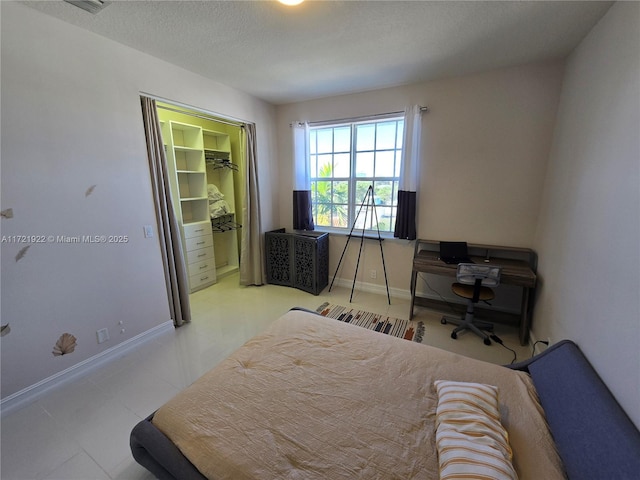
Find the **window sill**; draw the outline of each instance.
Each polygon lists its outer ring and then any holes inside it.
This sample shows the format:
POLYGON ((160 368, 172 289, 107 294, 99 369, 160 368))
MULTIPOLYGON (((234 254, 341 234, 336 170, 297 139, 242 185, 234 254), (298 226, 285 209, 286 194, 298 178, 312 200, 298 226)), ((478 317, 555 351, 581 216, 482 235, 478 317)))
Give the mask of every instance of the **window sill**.
MULTIPOLYGON (((328 233, 332 235, 343 236, 348 237, 350 230, 344 229, 339 229, 327 227, 316 227, 314 231, 317 232, 328 233)), ((389 232, 380 232, 380 238, 386 240, 399 240, 393 236, 393 233, 389 232)), ((378 239, 378 231, 364 231, 364 238, 378 239)), ((362 230, 354 229, 351 236, 354 237, 358 237, 358 238, 362 236, 362 230)))

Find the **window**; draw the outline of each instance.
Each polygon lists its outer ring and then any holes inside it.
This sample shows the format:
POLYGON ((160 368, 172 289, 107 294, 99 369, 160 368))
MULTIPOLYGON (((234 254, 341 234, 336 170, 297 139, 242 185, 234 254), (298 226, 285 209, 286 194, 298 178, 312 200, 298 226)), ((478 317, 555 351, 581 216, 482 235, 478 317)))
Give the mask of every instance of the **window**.
POLYGON ((382 234, 394 232, 397 207, 397 194, 399 186, 404 122, 403 116, 374 121, 372 120, 309 127, 310 172, 313 218, 317 228, 350 230, 355 225, 356 230, 378 231, 382 234), (360 208, 370 204, 375 201, 375 216, 372 208, 360 208), (368 195, 368 188, 372 187, 372 196, 368 195))

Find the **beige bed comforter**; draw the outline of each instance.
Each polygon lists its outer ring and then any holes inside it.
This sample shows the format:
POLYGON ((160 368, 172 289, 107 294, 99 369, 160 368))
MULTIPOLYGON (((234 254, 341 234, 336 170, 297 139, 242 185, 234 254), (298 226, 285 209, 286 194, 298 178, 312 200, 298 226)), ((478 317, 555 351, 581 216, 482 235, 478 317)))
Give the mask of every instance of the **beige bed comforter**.
POLYGON ((528 375, 433 348, 304 312, 292 311, 277 320, 265 333, 254 338, 158 410, 152 421, 208 479, 306 479, 439 479, 437 456, 434 437, 437 399, 433 381, 439 379, 486 383, 498 386, 502 421, 507 430, 514 455, 513 462, 521 480, 563 478, 561 466, 528 375))

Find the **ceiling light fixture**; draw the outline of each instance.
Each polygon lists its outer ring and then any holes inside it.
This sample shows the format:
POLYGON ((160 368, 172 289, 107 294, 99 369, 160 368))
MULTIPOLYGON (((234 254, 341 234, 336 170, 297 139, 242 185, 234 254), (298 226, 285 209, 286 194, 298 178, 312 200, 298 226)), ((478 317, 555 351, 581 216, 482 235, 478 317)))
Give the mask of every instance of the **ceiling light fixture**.
POLYGON ((301 4, 304 0, 277 0, 281 3, 288 6, 293 6, 301 4))
POLYGON ((112 2, 111 1, 103 0, 65 0, 66 2, 74 5, 92 14, 96 14, 112 2))

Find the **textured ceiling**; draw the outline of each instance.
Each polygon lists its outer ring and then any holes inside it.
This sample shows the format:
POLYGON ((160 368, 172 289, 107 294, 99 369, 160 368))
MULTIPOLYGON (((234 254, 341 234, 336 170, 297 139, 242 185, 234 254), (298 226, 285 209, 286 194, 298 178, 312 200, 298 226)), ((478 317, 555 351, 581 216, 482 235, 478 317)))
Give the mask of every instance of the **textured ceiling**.
POLYGON ((189 70, 277 104, 407 84, 566 56, 607 11, 613 2, 583 1, 434 1, 307 1, 296 7, 286 7, 274 1, 114 1, 95 16, 67 3, 58 0, 21 2, 31 7, 189 70))

